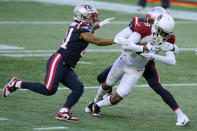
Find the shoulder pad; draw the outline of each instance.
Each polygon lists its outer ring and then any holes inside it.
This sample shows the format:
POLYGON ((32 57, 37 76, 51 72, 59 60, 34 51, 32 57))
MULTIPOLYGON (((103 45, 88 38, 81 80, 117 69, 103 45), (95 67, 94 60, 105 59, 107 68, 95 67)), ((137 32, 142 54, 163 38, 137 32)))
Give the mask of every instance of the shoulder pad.
POLYGON ((140 18, 138 17, 133 17, 129 24, 130 30, 131 28, 132 32, 135 27, 137 23, 138 24, 140 22, 140 18))
POLYGON ((144 22, 141 22, 139 23, 135 26, 134 31, 140 34, 142 38, 146 36, 152 35, 151 34, 151 27, 153 27, 149 24, 144 22))
POLYGON ((93 32, 94 29, 91 23, 89 22, 83 21, 77 24, 79 25, 76 26, 76 30, 77 29, 81 32, 93 32))

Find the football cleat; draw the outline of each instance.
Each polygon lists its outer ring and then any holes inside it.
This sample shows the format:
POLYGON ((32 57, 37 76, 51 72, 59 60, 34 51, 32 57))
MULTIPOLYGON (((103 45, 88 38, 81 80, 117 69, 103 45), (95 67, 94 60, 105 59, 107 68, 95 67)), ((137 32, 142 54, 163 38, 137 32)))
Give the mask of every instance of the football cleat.
POLYGON ((75 121, 73 122, 79 121, 79 118, 73 116, 68 112, 58 112, 57 116, 56 117, 57 120, 61 120, 70 121, 75 121))
POLYGON ((92 109, 94 102, 94 100, 88 104, 85 109, 85 112, 89 113, 93 111, 92 109))
POLYGON ((189 123, 189 121, 188 117, 184 114, 181 115, 181 116, 177 118, 177 121, 176 126, 183 126, 189 123))
POLYGON ((100 114, 100 107, 96 104, 94 102, 92 109, 94 110, 92 112, 92 116, 97 117, 99 117, 100 116, 99 112, 100 114))
POLYGON ((16 77, 13 77, 9 83, 4 87, 3 92, 2 92, 4 97, 6 97, 10 95, 10 93, 16 91, 16 89, 19 89, 15 87, 17 81, 18 81, 20 80, 16 77))

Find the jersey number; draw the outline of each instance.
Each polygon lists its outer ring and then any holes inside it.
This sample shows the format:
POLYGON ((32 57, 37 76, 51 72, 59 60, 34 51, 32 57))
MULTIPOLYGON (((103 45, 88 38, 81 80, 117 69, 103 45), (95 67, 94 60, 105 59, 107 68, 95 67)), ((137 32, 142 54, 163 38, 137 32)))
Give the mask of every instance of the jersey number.
POLYGON ((72 33, 74 29, 75 28, 70 28, 69 31, 68 31, 66 36, 64 40, 62 46, 61 44, 61 48, 66 49, 67 47, 67 45, 71 37, 72 33))

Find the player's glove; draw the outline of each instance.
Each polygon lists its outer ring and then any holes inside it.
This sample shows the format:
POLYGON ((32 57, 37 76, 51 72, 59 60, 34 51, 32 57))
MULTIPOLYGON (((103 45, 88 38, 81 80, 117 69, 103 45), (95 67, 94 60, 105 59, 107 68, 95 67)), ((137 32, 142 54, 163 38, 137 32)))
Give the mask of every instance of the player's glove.
POLYGON ((158 47, 151 44, 150 43, 149 41, 148 44, 146 46, 149 51, 154 53, 158 52, 158 47))
POLYGON ((158 55, 154 53, 150 52, 146 53, 141 53, 140 55, 144 57, 148 60, 156 60, 156 59, 158 55))
POLYGON ((175 55, 179 54, 179 49, 175 44, 173 50, 173 51, 175 55))
POLYGON ((107 19, 106 19, 103 21, 99 23, 99 26, 100 28, 107 24, 111 23, 113 19, 116 19, 114 18, 109 18, 107 19))
POLYGON ((174 49, 174 45, 167 42, 163 42, 160 46, 159 44, 159 48, 162 49, 160 50, 164 52, 169 51, 173 51, 174 49))

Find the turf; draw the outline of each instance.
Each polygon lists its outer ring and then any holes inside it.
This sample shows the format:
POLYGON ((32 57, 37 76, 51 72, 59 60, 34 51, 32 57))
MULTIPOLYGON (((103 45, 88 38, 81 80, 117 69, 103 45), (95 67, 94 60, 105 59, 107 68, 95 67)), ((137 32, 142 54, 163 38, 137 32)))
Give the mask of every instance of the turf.
MULTIPOLYGON (((159 131, 197 131, 197 106, 196 97, 197 88, 194 86, 186 86, 180 87, 164 87, 171 92, 179 104, 183 111, 187 114, 191 121, 189 125, 181 128, 175 126, 176 116, 174 113, 151 88, 135 88, 122 102, 115 106, 103 108, 101 114, 101 118, 94 118, 89 114, 84 111, 85 106, 93 99, 98 89, 86 89, 83 95, 77 104, 72 108, 71 112, 81 119, 76 123, 55 120, 55 116, 65 101, 71 90, 60 90, 53 96, 44 96, 28 91, 18 91, 12 94, 7 98, 0 97, 0 118, 6 118, 10 120, 0 120, 0 131, 26 131, 35 130, 32 128, 57 127, 68 127, 63 130, 78 131, 89 131, 96 130, 111 131, 115 130, 126 131, 159 131)), ((68 24, 0 24, 0 44, 24 47, 24 50, 56 50, 60 45, 65 35, 68 24)), ((71 21, 73 7, 32 2, 0 2, 0 21, 71 21)), ((25 81, 30 81, 43 82, 45 74, 45 65, 48 57, 24 57, 20 58, 0 56, 0 89, 2 89, 12 76, 16 76, 25 81)), ((168 84, 172 84, 197 83, 196 77, 197 71, 196 69, 197 57, 193 51, 182 51, 176 56, 177 62, 176 66, 168 66, 158 62, 156 66, 160 75, 161 83, 168 84)), ((75 69, 80 79, 84 84, 84 86, 98 86, 96 79, 97 76, 102 70, 111 65, 120 54, 120 52, 86 52, 81 60, 92 64, 78 64, 75 69)), ((177 42, 175 43, 181 48, 197 48, 196 43, 197 39, 196 34, 197 23, 193 23, 177 24, 175 30, 177 42)), ((96 35, 108 38, 112 38, 122 29, 128 25, 111 24, 95 32, 96 35)), ((135 14, 127 14, 109 11, 99 10, 101 20, 110 17, 116 17, 117 21, 129 21, 135 14)), ((101 47, 90 45, 87 49, 120 49, 118 45, 106 47, 101 47)), ((128 4, 129 0, 119 1, 111 0, 108 2, 120 2, 128 4)), ((187 10, 188 8, 174 6, 171 8, 187 10)), ((142 78, 138 84, 146 84, 146 81, 142 78)), ((9 54, 15 54, 16 50, 10 50, 9 54)), ((6 50, 0 50, 0 54, 4 54, 6 50)), ((136 4, 136 1, 131 1, 131 4, 136 4)), ((191 8, 189 10, 195 11, 197 9, 191 8)), ((28 54, 26 51, 21 54, 28 54)), ((40 54, 46 54, 44 51, 40 54)), ((63 87, 61 84, 59 88, 63 87)), ((20 54, 20 51, 16 54, 20 54)), ((35 52, 31 54, 37 54, 35 52)))

